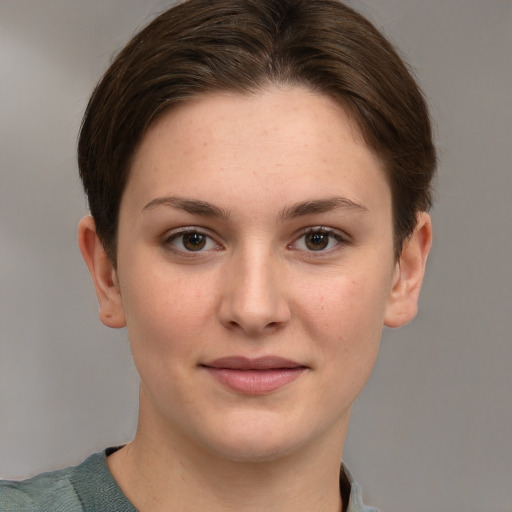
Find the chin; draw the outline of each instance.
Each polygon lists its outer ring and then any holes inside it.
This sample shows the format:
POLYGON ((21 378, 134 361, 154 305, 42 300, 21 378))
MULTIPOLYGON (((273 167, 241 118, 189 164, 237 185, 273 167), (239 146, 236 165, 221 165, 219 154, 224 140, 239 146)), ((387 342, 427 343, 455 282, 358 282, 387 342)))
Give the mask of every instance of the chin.
POLYGON ((307 432, 297 430, 297 424, 293 425, 286 424, 261 418, 257 420, 253 419, 238 423, 232 421, 228 428, 221 429, 214 435, 209 436, 208 448, 221 458, 232 461, 252 463, 268 462, 283 458, 299 450, 307 444, 310 437, 307 432))
POLYGON ((229 445, 225 443, 212 447, 218 457, 228 461, 247 463, 258 463, 271 462, 285 457, 294 452, 294 446, 289 442, 279 442, 276 440, 272 442, 268 439, 264 440, 244 438, 235 443, 232 439, 229 445))

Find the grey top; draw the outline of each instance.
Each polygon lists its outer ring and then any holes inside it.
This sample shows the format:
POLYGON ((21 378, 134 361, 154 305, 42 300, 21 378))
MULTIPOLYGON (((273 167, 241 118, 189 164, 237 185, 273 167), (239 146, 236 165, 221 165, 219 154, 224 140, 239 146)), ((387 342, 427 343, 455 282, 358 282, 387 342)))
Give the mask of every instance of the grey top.
MULTIPOLYGON (((127 512, 137 512, 135 508, 125 496, 110 472, 105 458, 116 449, 109 449, 92 455, 79 465, 53 472, 41 474, 30 479, 18 482, 4 480, 0 482, 0 512, 102 512, 106 511, 127 512)), ((360 489, 347 468, 342 464, 340 480, 340 487, 343 495, 350 493, 347 512, 377 512, 375 508, 366 507, 362 504, 360 489)))

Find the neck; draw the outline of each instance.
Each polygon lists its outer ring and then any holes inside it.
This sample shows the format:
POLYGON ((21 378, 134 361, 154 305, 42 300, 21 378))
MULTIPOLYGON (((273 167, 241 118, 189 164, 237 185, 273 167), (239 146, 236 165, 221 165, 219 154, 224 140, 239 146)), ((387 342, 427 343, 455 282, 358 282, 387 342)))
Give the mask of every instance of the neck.
POLYGON ((155 512, 188 510, 192 511, 207 510, 211 512, 259 512, 263 510, 270 512, 309 512, 313 510, 320 512, 339 512, 342 508, 339 487, 339 474, 344 432, 313 447, 306 447, 294 453, 255 462, 228 460, 210 451, 191 446, 187 440, 175 435, 155 435, 155 429, 146 429, 147 425, 141 422, 133 441, 108 458, 109 467, 124 493, 138 510, 155 512))

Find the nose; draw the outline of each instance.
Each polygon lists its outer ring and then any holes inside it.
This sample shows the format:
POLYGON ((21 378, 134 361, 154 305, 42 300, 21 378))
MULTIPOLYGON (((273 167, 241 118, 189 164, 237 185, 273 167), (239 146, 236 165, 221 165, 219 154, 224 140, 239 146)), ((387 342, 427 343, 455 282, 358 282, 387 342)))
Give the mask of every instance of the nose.
POLYGON ((234 257, 229 268, 224 276, 219 312, 220 322, 227 328, 231 330, 238 330, 252 337, 271 333, 285 326, 290 321, 290 307, 285 293, 286 282, 278 261, 270 254, 255 250, 234 257))

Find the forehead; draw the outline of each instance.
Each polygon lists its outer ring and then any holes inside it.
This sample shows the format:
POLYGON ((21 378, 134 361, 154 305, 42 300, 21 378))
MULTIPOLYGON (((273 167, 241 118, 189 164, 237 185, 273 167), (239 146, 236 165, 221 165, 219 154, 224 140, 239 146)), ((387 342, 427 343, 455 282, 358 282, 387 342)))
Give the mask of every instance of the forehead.
POLYGON ((219 93, 200 96, 166 112, 150 126, 135 154, 126 194, 136 187, 140 200, 150 200, 156 195, 169 194, 177 187, 183 195, 195 196, 206 183, 211 189, 233 189, 249 198, 254 187, 277 200, 294 200, 294 190, 303 197, 305 183, 325 196, 339 194, 331 188, 339 186, 349 194, 366 196, 365 189, 381 188, 385 197, 390 194, 384 171, 378 158, 365 143, 356 123, 340 104, 328 97, 300 87, 288 88, 278 87, 251 94, 219 93))

